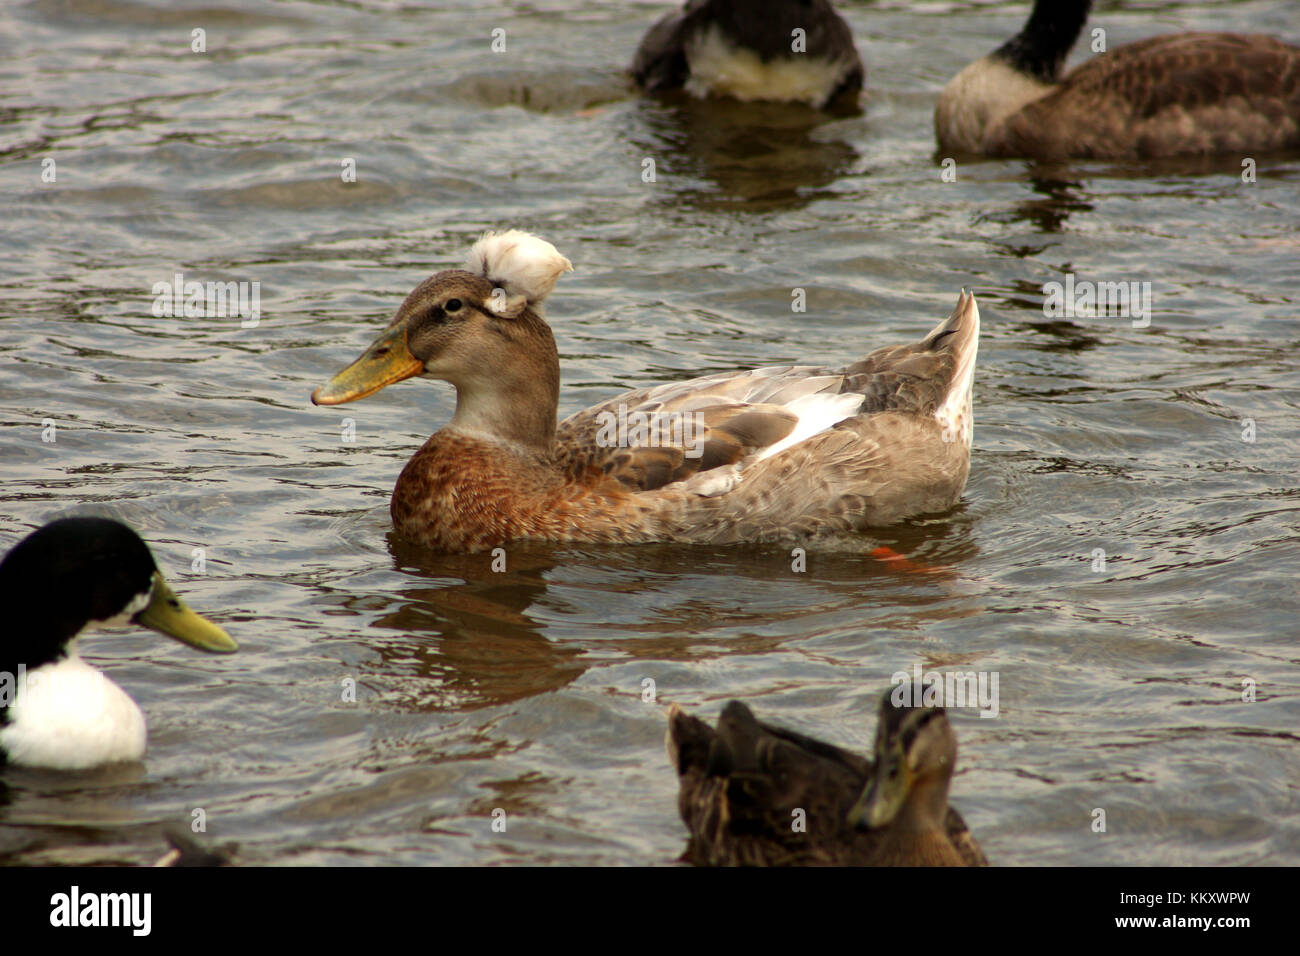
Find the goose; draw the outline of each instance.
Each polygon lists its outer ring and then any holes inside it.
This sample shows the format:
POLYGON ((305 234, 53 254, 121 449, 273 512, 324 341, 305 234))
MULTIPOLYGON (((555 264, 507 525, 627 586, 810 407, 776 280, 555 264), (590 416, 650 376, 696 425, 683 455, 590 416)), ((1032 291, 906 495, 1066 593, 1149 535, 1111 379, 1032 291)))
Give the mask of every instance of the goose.
POLYGON ((649 93, 683 89, 692 95, 726 97, 742 100, 802 102, 817 108, 856 101, 866 73, 848 25, 827 0, 691 0, 680 10, 667 14, 645 34, 629 69, 635 84, 649 93))
POLYGON ((942 90, 935 109, 936 137, 941 151, 999 157, 1023 157, 1041 160, 1158 158, 1197 154, 1238 154, 1300 147, 1300 48, 1264 35, 1193 32, 1154 36, 1096 56, 1061 77, 1062 65, 1087 20, 1092 0, 1036 0, 1024 29, 993 52, 966 67, 942 90))

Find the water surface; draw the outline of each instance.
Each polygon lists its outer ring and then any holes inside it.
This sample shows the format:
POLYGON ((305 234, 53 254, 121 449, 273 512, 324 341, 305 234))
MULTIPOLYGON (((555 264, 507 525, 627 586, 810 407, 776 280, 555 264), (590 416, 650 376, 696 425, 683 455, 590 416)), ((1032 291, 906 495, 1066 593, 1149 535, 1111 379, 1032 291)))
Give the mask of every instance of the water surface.
MULTIPOLYGON (((638 100, 618 73, 663 3, 264 3, 67 0, 11 4, 0 24, 0 244, 0 548, 56 516, 87 511, 116 515, 141 530, 179 590, 241 641, 241 654, 212 658, 138 630, 94 636, 83 649, 143 705, 152 737, 144 764, 73 776, 7 769, 0 813, 0 859, 12 863, 141 863, 159 855, 158 825, 205 810, 210 840, 238 842, 246 864, 671 864, 685 843, 662 739, 667 701, 712 717, 733 696, 771 719, 853 748, 869 747, 879 693, 912 666, 998 672, 999 717, 952 712, 961 748, 953 797, 995 864, 1300 864, 1300 669, 1295 645, 1300 561, 1300 337, 1295 283, 1300 252, 1300 156, 1258 156, 1256 183, 1243 184, 1239 159, 1146 166, 965 162, 943 183, 929 115, 946 78, 1020 27, 1023 3, 841 3, 870 70, 864 113, 831 119, 788 109, 638 100), (787 548, 514 548, 502 573, 489 556, 430 555, 391 540, 386 500, 404 460, 453 410, 450 388, 414 380, 342 409, 313 408, 309 392, 359 353, 417 281, 458 261, 482 229, 514 226, 540 232, 575 263, 548 306, 563 361, 562 415, 641 384, 772 363, 843 363, 876 346, 917 338, 948 312, 963 285, 978 290, 983 314, 972 474, 962 506, 879 534, 813 545, 799 574, 787 548), (262 319, 155 317, 151 288, 174 276, 260 283, 262 319), (1043 284, 1078 279, 1151 283, 1151 319, 1045 316, 1043 284), (904 575, 870 557, 881 543, 946 573, 904 575), (206 29, 206 54, 190 52, 193 28, 206 29), (58 182, 41 183, 42 159, 55 160, 58 182), (506 30, 506 54, 489 50, 495 28, 506 30), (807 312, 790 311, 794 288, 806 290, 807 312), (1107 811, 1107 833, 1092 832, 1093 809, 1107 811), (507 811, 507 833, 490 829, 495 808, 507 811)), ((1238 29, 1300 38, 1292 3, 1264 0, 1191 4, 1107 3, 1096 17, 1112 46, 1173 29, 1238 29)))

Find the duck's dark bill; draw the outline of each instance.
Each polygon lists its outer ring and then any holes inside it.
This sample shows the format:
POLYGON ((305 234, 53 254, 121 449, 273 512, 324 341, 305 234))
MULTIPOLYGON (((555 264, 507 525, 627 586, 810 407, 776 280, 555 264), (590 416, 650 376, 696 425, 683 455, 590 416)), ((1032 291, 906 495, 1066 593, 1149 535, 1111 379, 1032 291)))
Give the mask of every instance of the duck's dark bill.
POLYGON ((133 618, 137 623, 172 637, 196 648, 217 653, 230 653, 238 650, 238 644, 220 627, 191 610, 177 597, 160 573, 156 573, 150 603, 133 618))
POLYGON ((399 327, 390 330, 378 338, 362 356, 313 393, 312 402, 318 405, 336 405, 363 398, 391 384, 422 373, 424 368, 423 363, 412 355, 407 345, 405 329, 399 327))
POLYGON ((883 768, 877 767, 867 788, 851 810, 848 822, 860 829, 874 829, 884 827, 895 819, 906 801, 910 777, 910 773, 905 760, 900 763, 898 774, 894 779, 885 778, 883 768))

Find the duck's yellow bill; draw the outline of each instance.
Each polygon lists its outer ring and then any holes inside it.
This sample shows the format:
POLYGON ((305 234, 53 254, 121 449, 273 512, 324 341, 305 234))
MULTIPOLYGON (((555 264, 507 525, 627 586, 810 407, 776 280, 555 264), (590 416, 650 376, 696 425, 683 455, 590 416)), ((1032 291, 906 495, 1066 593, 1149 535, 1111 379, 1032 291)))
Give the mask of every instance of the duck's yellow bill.
POLYGON ((413 356, 406 343, 406 330, 399 327, 385 332, 366 351, 363 355, 312 394, 312 402, 317 405, 336 405, 366 397, 393 383, 421 374, 424 370, 423 362, 413 356))
POLYGON ((220 627, 201 616, 186 606, 175 594, 159 572, 155 572, 154 585, 149 604, 133 617, 136 622, 194 647, 216 653, 230 653, 238 650, 238 644, 220 627))

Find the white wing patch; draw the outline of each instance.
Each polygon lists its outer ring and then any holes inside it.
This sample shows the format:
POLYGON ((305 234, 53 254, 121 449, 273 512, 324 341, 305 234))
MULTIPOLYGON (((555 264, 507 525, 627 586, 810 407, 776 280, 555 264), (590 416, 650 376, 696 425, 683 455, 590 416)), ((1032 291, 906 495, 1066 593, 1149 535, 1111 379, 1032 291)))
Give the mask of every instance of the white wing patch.
POLYGON ((759 461, 773 456, 832 427, 842 421, 856 414, 864 399, 863 394, 853 393, 829 394, 817 393, 798 397, 784 406, 785 410, 799 416, 793 431, 783 439, 761 450, 752 461, 759 461))
POLYGON ((724 402, 759 404, 784 404, 800 396, 820 392, 838 393, 842 387, 844 376, 817 366, 768 366, 740 373, 728 372, 655 386, 644 393, 643 406, 654 404, 661 407, 670 403, 680 402, 675 410, 688 411, 724 402))

